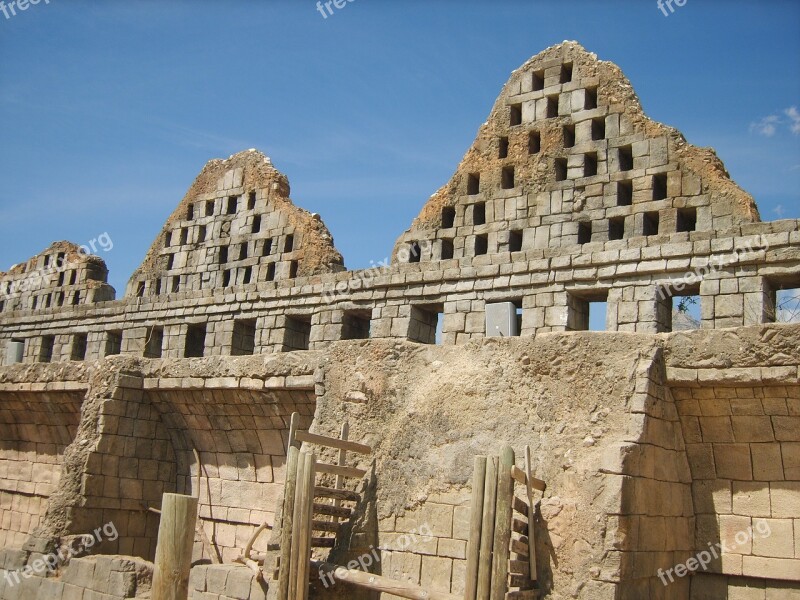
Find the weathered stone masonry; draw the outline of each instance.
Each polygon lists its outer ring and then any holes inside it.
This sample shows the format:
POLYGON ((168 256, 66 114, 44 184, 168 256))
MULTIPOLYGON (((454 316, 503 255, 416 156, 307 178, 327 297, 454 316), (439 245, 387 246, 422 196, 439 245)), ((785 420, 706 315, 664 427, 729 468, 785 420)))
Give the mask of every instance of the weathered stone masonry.
MULTIPOLYGON (((282 492, 289 417, 298 411, 303 427, 333 436, 346 418, 354 437, 374 446, 366 504, 331 558, 341 562, 378 546, 382 558, 375 572, 456 594, 463 592, 472 455, 496 453, 503 444, 534 447, 538 476, 549 483, 537 520, 541 586, 555 598, 740 598, 800 597, 800 328, 775 323, 777 291, 800 288, 800 221, 761 222, 754 200, 730 179, 713 150, 694 148, 675 130, 647 118, 622 71, 569 41, 540 53, 514 72, 451 180, 432 196, 394 247, 392 265, 377 271, 348 272, 321 218, 292 205, 287 178, 254 149, 207 164, 160 232, 119 300, 115 300, 104 262, 63 241, 0 276, 0 341, 9 351, 0 374, 0 534, 0 575, 15 571, 58 544, 113 521, 120 537, 91 549, 96 556, 74 559, 56 575, 9 586, 0 576, 0 599, 22 598, 129 597, 146 593, 158 519, 152 512, 164 492, 194 493, 200 477, 200 517, 212 550, 197 540, 196 559, 221 558, 227 566, 196 566, 192 578, 194 599, 262 598, 266 593, 246 568, 231 565, 258 524, 274 522, 282 492), (703 572, 664 586, 657 574, 763 520, 772 532, 724 553, 703 572), (486 304, 513 302, 521 323, 519 339, 486 338, 486 304), (673 297, 700 297, 700 330, 673 334, 673 297), (586 333, 592 303, 607 302, 606 333, 586 333), (433 527, 432 540, 400 549, 395 542, 425 524, 433 527), (110 553, 138 557, 139 562, 105 558, 110 553), (48 276, 31 286, 31 272, 48 276), (103 584, 113 571, 118 586, 103 584)), ((314 586, 315 596, 359 598, 358 592, 314 586)), ((266 534, 255 549, 267 551, 266 534)))

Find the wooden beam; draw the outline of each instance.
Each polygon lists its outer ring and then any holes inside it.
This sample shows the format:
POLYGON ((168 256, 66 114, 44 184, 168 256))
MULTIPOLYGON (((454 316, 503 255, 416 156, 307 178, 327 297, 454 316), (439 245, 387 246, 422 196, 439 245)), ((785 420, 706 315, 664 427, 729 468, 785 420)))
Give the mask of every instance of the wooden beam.
POLYGON ((305 510, 304 519, 305 527, 303 531, 303 536, 300 541, 301 547, 302 573, 300 573, 301 580, 298 584, 298 593, 302 587, 302 594, 298 594, 297 600, 308 600, 309 596, 310 576, 310 564, 311 554, 313 511, 313 493, 316 473, 315 466, 315 456, 312 452, 306 455, 307 469, 307 479, 302 500, 305 510))
POLYGON ((350 441, 323 436, 303 431, 297 431, 295 439, 300 442, 304 442, 323 446, 343 450, 355 452, 362 454, 372 454, 372 448, 366 445, 350 441))
POLYGON ((481 529, 480 558, 479 564, 477 592, 476 596, 477 600, 489 600, 490 595, 492 568, 492 555, 495 521, 498 463, 498 457, 488 457, 484 489, 483 514, 481 529))
POLYGON ((163 496, 154 567, 152 590, 153 600, 187 600, 189 591, 189 583, 198 507, 198 498, 182 495, 168 493, 163 496))
POLYGON ((328 516, 332 516, 347 519, 351 517, 353 511, 349 508, 343 507, 338 507, 328 504, 314 503, 313 507, 315 514, 328 516))
POLYGON ((326 563, 320 563, 314 562, 313 567, 329 578, 358 587, 378 592, 390 594, 411 600, 463 600, 463 597, 441 592, 427 590, 417 585, 407 581, 394 580, 381 576, 358 570, 352 570, 326 563))
MULTIPOLYGON (((323 473, 337 476, 336 486, 338 490, 344 482, 340 483, 340 479, 345 478, 345 477, 359 479, 364 477, 367 473, 367 471, 353 467, 327 464, 328 463, 317 463, 317 473, 323 473)), ((342 449, 340 452, 344 452, 342 449)))
POLYGON ((348 490, 340 490, 319 486, 314 487, 314 497, 330 498, 355 502, 360 501, 361 497, 358 493, 348 490))
POLYGON ((311 465, 306 459, 307 453, 299 452, 297 460, 297 477, 293 508, 291 543, 291 552, 289 573, 289 591, 286 600, 297 600, 302 568, 301 562, 305 562, 305 558, 301 557, 301 547, 300 540, 304 534, 303 525, 305 511, 303 504, 303 499, 307 492, 303 490, 307 486, 308 476, 307 468, 311 465))
MULTIPOLYGON (((347 441, 349 437, 349 424, 346 420, 341 426, 340 435, 340 440, 347 441)), ((342 467, 346 467, 346 463, 347 451, 344 449, 340 449, 338 456, 337 466, 342 467)), ((345 475, 336 473, 335 489, 342 489, 344 485, 344 479, 345 475)), ((338 508, 341 504, 341 500, 335 499, 334 502, 334 506, 338 508)), ((338 522, 338 518, 334 516, 334 522, 338 522)))
POLYGON ((476 600, 481 539, 481 526, 483 518, 483 504, 487 463, 487 458, 483 456, 475 456, 472 483, 472 495, 470 505, 470 529, 467 547, 467 559, 464 600, 476 600))
MULTIPOLYGON (((516 481, 522 485, 527 486, 529 479, 525 472, 514 465, 511 468, 511 475, 516 481)), ((546 483, 543 481, 531 476, 530 479, 530 484, 532 488, 542 492, 546 491, 546 483)))
POLYGON ((300 445, 296 439, 296 435, 298 431, 300 415, 295 411, 291 416, 290 420, 290 424, 288 442, 289 447, 295 446, 300 450, 300 445))
POLYGON ((533 486, 531 449, 528 444, 525 448, 525 468, 528 480, 527 495, 529 508, 528 523, 529 559, 530 575, 531 581, 537 581, 536 553, 535 542, 535 506, 533 500, 533 486))
POLYGON ((492 563, 492 576, 490 600, 504 600, 508 587, 507 581, 510 550, 512 519, 512 500, 514 489, 512 475, 512 468, 515 460, 513 448, 505 447, 501 453, 497 479, 496 519, 492 563))
POLYGON ((289 589, 293 524, 295 494, 298 470, 298 461, 299 451, 296 446, 289 445, 286 470, 286 478, 284 490, 284 498, 282 514, 280 560, 280 568, 278 582, 278 600, 289 600, 289 589))

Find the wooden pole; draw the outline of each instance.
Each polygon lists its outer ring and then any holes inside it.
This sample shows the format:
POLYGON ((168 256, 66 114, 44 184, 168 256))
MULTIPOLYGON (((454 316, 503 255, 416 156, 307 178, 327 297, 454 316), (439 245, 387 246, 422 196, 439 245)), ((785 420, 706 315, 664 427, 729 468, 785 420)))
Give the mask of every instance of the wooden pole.
POLYGON ((299 545, 299 541, 302 531, 303 510, 301 499, 307 478, 306 469, 305 453, 299 452, 297 462, 297 478, 293 504, 292 528, 290 545, 291 549, 291 556, 290 561, 288 595, 286 600, 295 600, 297 593, 299 577, 300 562, 299 553, 300 549, 299 545))
POLYGON ((514 465, 515 459, 513 448, 505 447, 501 453, 497 478, 496 518, 492 564, 491 600, 505 600, 505 595, 507 591, 508 563, 510 556, 511 528, 512 524, 512 499, 514 492, 513 479, 510 471, 514 465))
POLYGON ((313 507, 315 483, 315 456, 312 452, 304 455, 306 465, 304 469, 306 478, 301 499, 301 508, 305 510, 304 515, 303 528, 297 531, 302 536, 299 542, 300 550, 299 554, 300 560, 298 575, 301 579, 298 583, 298 594, 295 600, 307 600, 309 595, 310 575, 311 545, 312 541, 313 507))
POLYGON ((295 492, 296 488, 299 450, 295 446, 290 446, 288 451, 282 515, 278 596, 279 600, 288 600, 291 563, 291 556, 295 492))
MULTIPOLYGON (((346 462, 347 450, 342 447, 339 451, 337 463, 339 467, 346 467, 346 462)), ((349 424, 345 422, 341 425, 340 439, 347 442, 349 435, 349 424)), ((337 475, 335 485, 336 489, 342 489, 346 480, 343 475, 337 475)), ((340 499, 334 499, 334 506, 338 508, 342 505, 340 499)), ((334 516, 332 520, 335 524, 339 522, 338 517, 334 516)))
POLYGON ((492 555, 494 534, 497 485, 498 457, 488 457, 487 464, 484 489, 483 514, 481 529, 481 535, 477 590, 477 600, 489 600, 492 570, 492 555))
POLYGON ((472 496, 470 506, 470 530, 467 548, 467 560, 464 600, 476 600, 481 539, 481 526, 483 518, 483 506, 487 461, 486 456, 475 456, 472 484, 472 496))
POLYGON ((152 592, 152 600, 187 600, 189 591, 189 581, 198 509, 198 499, 190 496, 167 493, 163 495, 161 514, 156 552, 152 592))
POLYGON ((289 430, 288 443, 289 447, 296 446, 299 450, 300 446, 296 439, 296 435, 298 430, 299 422, 299 414, 295 412, 291 414, 290 422, 290 426, 289 430))
POLYGON ((347 584, 412 600, 462 600, 462 598, 448 593, 428 590, 408 581, 394 580, 381 576, 358 570, 351 570, 338 566, 326 563, 314 563, 315 568, 319 569, 320 573, 324 573, 331 580, 335 579, 347 584))
POLYGON ((529 509, 527 517, 528 521, 529 560, 530 574, 531 581, 537 581, 536 557, 535 538, 535 526, 534 522, 535 512, 535 508, 533 500, 532 479, 533 470, 531 456, 531 449, 528 444, 525 448, 525 465, 528 484, 526 489, 529 509))

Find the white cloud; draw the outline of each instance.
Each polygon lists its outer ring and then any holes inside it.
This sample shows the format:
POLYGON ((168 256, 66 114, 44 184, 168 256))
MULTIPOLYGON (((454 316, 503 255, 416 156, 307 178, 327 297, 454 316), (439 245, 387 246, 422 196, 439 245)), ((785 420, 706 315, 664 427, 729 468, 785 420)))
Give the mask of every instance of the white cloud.
POLYGON ((789 117, 790 121, 789 125, 792 133, 800 135, 800 112, 794 105, 784 111, 784 113, 789 117))
POLYGON ((785 212, 783 205, 779 204, 773 210, 774 213, 780 218, 782 218, 785 212))
POLYGON ((796 106, 792 106, 782 111, 786 118, 776 114, 770 115, 750 124, 750 131, 757 134, 767 137, 773 137, 780 127, 785 125, 793 134, 800 135, 800 112, 796 106))

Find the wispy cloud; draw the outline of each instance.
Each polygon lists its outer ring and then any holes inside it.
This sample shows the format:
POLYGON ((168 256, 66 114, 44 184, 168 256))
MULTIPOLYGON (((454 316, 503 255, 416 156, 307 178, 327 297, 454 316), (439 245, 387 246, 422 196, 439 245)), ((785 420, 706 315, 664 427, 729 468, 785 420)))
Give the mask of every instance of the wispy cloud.
POLYGON ((781 204, 779 204, 773 208, 773 212, 775 213, 778 218, 782 218, 785 212, 785 207, 781 204))
POLYGON ((750 132, 767 137, 771 137, 775 135, 780 127, 786 126, 794 135, 800 135, 800 112, 796 106, 792 106, 782 111, 782 114, 772 114, 750 124, 750 132))

